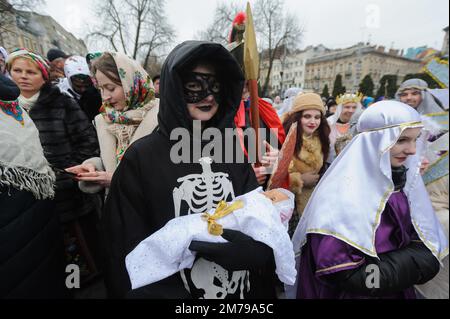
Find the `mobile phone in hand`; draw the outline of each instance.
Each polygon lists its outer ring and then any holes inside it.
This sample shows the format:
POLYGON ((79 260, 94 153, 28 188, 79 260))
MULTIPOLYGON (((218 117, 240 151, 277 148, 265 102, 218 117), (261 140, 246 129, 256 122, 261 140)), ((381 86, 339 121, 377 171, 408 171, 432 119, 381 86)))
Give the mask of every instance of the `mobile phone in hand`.
POLYGON ((54 167, 52 168, 54 172, 58 175, 64 175, 68 176, 72 178, 76 178, 77 176, 77 174, 69 172, 63 169, 54 167))

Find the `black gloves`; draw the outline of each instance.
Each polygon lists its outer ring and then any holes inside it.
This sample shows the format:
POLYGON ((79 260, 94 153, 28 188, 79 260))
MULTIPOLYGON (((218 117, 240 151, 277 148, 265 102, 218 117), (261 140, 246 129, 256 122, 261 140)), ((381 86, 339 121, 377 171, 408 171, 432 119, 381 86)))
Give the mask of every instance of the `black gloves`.
POLYGON ((379 255, 380 260, 374 258, 366 257, 366 263, 359 267, 358 269, 343 271, 327 276, 327 281, 331 284, 336 285, 342 290, 363 296, 376 297, 380 297, 400 292, 417 284, 422 284, 432 279, 438 273, 440 266, 438 261, 427 247, 421 242, 413 242, 404 248, 379 255), (371 264, 378 265, 379 273, 379 288, 368 288, 365 281, 372 272, 366 272, 366 267, 371 264))
POLYGON ((220 265, 229 271, 248 270, 253 270, 262 268, 267 265, 268 262, 274 262, 273 252, 271 248, 265 244, 254 240, 250 237, 238 231, 228 229, 224 229, 223 232, 222 237, 228 241, 227 243, 212 243, 200 241, 192 241, 189 247, 190 250, 197 252, 197 255, 220 265))

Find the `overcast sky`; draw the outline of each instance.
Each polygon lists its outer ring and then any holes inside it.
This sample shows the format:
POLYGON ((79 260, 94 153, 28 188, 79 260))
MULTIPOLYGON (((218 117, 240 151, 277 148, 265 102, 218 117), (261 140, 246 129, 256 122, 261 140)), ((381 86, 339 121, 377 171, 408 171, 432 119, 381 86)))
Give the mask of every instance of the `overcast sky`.
MULTIPOLYGON (((302 40, 301 46, 323 44, 328 47, 333 48, 350 46, 360 41, 369 41, 373 44, 379 44, 400 49, 425 45, 441 50, 445 33, 441 30, 449 24, 449 0, 292 0, 285 0, 286 10, 295 14, 298 18, 300 24, 304 26, 306 32, 302 40)), ((216 4, 221 0, 166 0, 166 10, 169 21, 176 30, 177 34, 177 43, 193 38, 198 31, 204 29, 212 21, 216 4)), ((103 0, 46 0, 47 4, 46 12, 52 16, 65 28, 79 37, 84 37, 86 32, 85 25, 95 18, 92 13, 95 3, 103 0)), ((246 0, 237 0, 242 6, 245 11, 246 0)), ((251 5, 256 0, 250 0, 251 5)))

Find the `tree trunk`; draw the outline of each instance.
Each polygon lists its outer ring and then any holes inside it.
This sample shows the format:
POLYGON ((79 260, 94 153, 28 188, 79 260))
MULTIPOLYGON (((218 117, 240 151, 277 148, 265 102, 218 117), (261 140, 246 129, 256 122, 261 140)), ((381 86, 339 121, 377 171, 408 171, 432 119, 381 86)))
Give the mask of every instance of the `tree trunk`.
POLYGON ((142 12, 139 12, 138 15, 138 23, 136 31, 135 44, 134 46, 133 59, 136 59, 137 57, 139 41, 141 27, 142 21, 142 12))

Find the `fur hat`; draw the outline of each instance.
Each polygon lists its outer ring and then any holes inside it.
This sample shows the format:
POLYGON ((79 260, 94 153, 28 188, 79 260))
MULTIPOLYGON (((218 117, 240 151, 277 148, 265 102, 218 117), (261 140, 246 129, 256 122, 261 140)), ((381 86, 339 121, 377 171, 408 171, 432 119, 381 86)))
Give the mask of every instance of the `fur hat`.
POLYGON ((292 109, 290 113, 295 113, 300 112, 306 110, 311 110, 311 109, 320 111, 324 116, 325 114, 325 108, 323 104, 323 102, 319 94, 313 93, 300 93, 300 94, 296 96, 294 100, 292 109))

